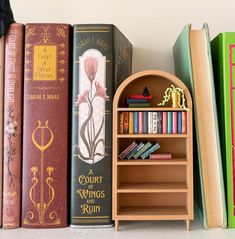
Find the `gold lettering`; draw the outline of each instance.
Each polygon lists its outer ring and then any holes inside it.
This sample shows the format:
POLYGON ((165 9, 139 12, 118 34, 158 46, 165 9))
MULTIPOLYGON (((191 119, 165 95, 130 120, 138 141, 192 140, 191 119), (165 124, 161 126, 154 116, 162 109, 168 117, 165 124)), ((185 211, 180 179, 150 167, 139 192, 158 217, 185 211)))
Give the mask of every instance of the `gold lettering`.
POLYGON ((99 205, 94 205, 82 204, 81 207, 81 213, 84 214, 89 214, 89 215, 93 213, 97 213, 101 211, 101 206, 99 205))

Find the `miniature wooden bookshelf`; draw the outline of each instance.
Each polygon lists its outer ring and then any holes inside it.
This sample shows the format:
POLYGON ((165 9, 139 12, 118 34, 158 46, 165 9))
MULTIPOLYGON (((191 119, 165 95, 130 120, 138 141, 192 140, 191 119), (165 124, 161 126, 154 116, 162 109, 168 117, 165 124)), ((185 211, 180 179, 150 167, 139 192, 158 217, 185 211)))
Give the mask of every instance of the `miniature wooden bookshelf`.
POLYGON ((112 197, 113 219, 115 223, 116 230, 119 230, 119 222, 126 220, 184 220, 189 231, 190 225, 190 220, 194 219, 193 200, 193 168, 192 145, 192 103, 190 94, 187 88, 177 77, 165 72, 153 70, 139 72, 126 79, 120 86, 116 92, 113 103, 113 193, 112 197), (118 134, 119 113, 125 111, 187 111, 187 134, 118 134), (168 152, 172 153, 172 158, 167 160, 133 160, 119 159, 119 155, 133 140, 155 141, 159 143, 161 147, 158 151, 163 153, 168 152), (171 101, 163 107, 157 106, 162 100, 166 88, 171 87, 172 84, 183 89, 189 111, 181 108, 171 108, 171 101), (153 97, 150 108, 127 108, 126 99, 132 94, 141 93, 146 85, 153 97))

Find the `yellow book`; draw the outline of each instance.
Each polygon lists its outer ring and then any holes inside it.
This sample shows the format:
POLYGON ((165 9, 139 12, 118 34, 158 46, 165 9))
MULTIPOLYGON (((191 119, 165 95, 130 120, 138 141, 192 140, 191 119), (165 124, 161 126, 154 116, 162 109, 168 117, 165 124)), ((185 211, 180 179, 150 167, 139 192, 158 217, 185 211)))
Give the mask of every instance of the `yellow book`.
POLYGON ((134 130, 134 121, 133 119, 134 115, 133 117, 133 112, 129 112, 129 134, 133 134, 134 130))

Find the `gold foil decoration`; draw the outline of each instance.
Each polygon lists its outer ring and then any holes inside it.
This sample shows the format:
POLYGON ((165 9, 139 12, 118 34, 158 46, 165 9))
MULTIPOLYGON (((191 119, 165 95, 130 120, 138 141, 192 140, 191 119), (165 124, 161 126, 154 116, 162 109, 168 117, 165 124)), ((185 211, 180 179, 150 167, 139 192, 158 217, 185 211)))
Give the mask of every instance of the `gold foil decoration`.
POLYGON ((172 86, 168 88, 165 91, 165 93, 162 102, 157 105, 160 106, 164 106, 166 102, 168 102, 171 98, 172 103, 172 107, 174 108, 178 108, 189 109, 186 106, 186 101, 185 97, 184 92, 180 87, 175 87, 174 85, 170 85, 172 86))
POLYGON ((34 209, 27 212, 26 217, 23 222, 23 224, 30 225, 59 225, 61 222, 60 217, 59 219, 56 211, 50 211, 50 207, 55 197, 55 191, 53 187, 53 180, 52 175, 55 168, 51 166, 47 166, 45 171, 44 163, 45 159, 44 156, 45 152, 51 145, 54 139, 54 135, 52 130, 48 127, 48 121, 45 122, 44 126, 39 119, 38 125, 34 130, 32 134, 32 140, 34 145, 40 152, 40 169, 36 165, 32 166, 31 171, 33 175, 32 180, 32 185, 29 191, 29 197, 34 209))

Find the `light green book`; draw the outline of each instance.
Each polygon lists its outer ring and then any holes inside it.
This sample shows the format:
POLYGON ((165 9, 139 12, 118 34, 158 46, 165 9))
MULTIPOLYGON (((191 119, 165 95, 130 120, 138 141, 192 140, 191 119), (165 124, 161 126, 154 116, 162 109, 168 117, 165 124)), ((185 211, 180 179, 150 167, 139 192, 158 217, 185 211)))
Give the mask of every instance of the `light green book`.
POLYGON ((211 42, 212 56, 215 80, 215 86, 217 97, 218 112, 220 129, 221 148, 222 152, 222 158, 224 173, 225 180, 227 208, 228 212, 228 227, 235 227, 235 179, 233 170, 235 167, 235 150, 234 152, 235 128, 234 123, 235 117, 234 113, 235 101, 235 56, 235 32, 229 32, 225 33, 221 33, 211 42))
POLYGON ((211 54, 208 25, 204 24, 202 29, 198 30, 192 30, 190 25, 185 26, 178 38, 173 49, 174 54, 175 70, 176 75, 184 82, 191 92, 194 104, 195 132, 197 147, 197 155, 194 155, 195 169, 194 167, 195 191, 195 201, 196 211, 201 219, 205 228, 222 227, 227 227, 227 222, 224 187, 222 168, 221 155, 216 104, 215 98, 214 83, 211 54))
POLYGON ((146 151, 152 146, 152 143, 148 142, 147 142, 143 147, 132 156, 136 159, 137 159, 146 151))

